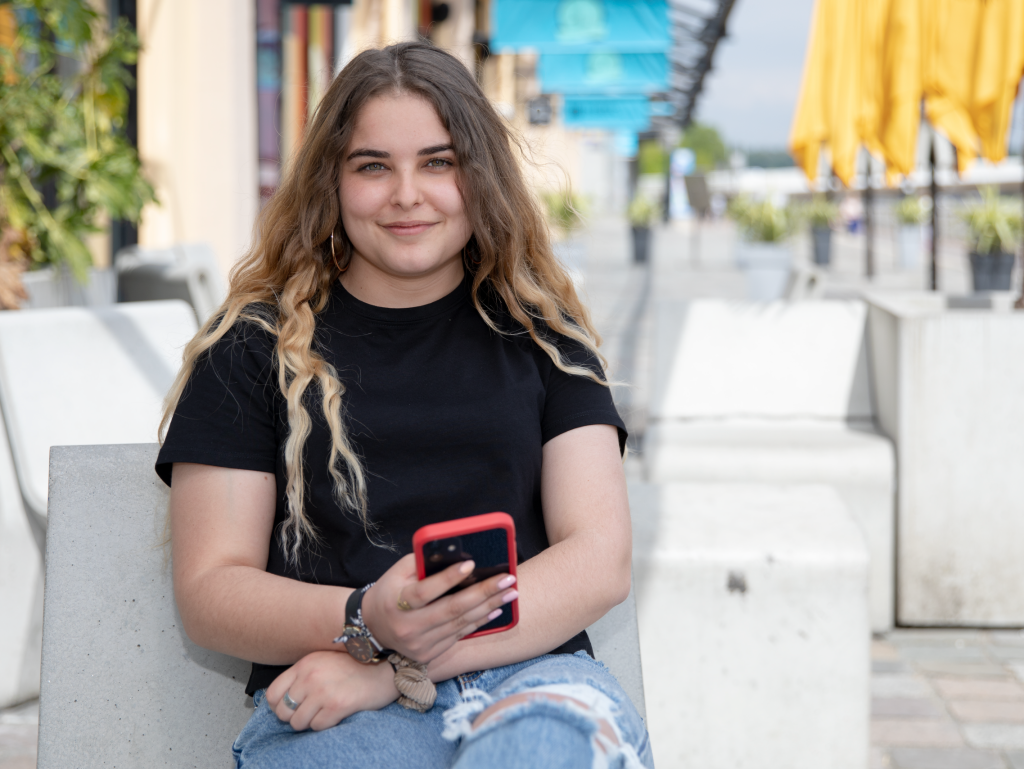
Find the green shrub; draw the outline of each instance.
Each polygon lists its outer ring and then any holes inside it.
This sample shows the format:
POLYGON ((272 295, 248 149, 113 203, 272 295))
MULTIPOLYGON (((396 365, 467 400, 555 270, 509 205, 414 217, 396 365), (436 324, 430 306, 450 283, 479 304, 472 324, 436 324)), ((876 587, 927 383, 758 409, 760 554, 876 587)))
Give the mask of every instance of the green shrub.
POLYGON ((922 224, 928 220, 931 210, 931 203, 930 198, 913 195, 907 195, 900 200, 898 204, 894 207, 893 212, 899 224, 904 225, 917 225, 922 224))
POLYGON ((551 226, 561 231, 568 236, 581 227, 584 221, 587 207, 586 200, 581 196, 572 192, 560 191, 556 192, 550 191, 542 194, 548 217, 551 226))
POLYGON ((92 260, 84 238, 100 230, 101 217, 138 221, 143 205, 155 199, 153 189, 141 174, 138 154, 123 134, 131 76, 127 67, 135 63, 138 46, 136 35, 124 20, 108 32, 105 18, 96 12, 87 0, 16 0, 13 4, 21 21, 13 48, 0 48, 0 230, 7 245, 3 257, 29 263, 31 267, 65 265, 82 281, 92 260), (76 61, 78 71, 72 75, 60 74, 59 59, 76 61))
POLYGON ((794 210, 795 217, 816 229, 829 228, 839 219, 839 207, 821 194, 817 194, 808 202, 801 205, 794 210))
POLYGON ((627 209, 627 218, 632 226, 640 228, 647 228, 663 214, 663 207, 657 202, 644 195, 637 195, 632 200, 627 209))
POLYGON ((994 254, 1004 252, 1012 252, 1020 242, 1024 223, 1022 219, 1020 201, 1001 197, 993 186, 981 189, 981 201, 966 204, 962 216, 969 230, 969 243, 972 251, 981 254, 994 254))
POLYGON ((727 212, 730 218, 736 222, 744 238, 749 241, 771 243, 782 241, 792 234, 795 223, 793 212, 786 208, 777 206, 769 199, 755 201, 746 196, 742 195, 735 198, 730 202, 727 212))

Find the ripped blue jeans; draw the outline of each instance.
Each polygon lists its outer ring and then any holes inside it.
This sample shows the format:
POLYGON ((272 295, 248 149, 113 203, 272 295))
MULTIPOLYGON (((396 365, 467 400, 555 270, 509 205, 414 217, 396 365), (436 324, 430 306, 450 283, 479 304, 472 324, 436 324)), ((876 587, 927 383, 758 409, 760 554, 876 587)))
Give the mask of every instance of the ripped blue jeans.
POLYGON ((654 769, 647 730, 635 708, 607 668, 581 651, 573 655, 547 655, 512 665, 458 676, 437 685, 438 695, 433 709, 421 714, 394 703, 378 711, 361 711, 327 730, 298 732, 279 720, 266 704, 264 689, 255 693, 256 710, 233 745, 237 769, 317 769, 336 768, 381 769, 534 769, 538 767, 565 769, 654 769), (535 693, 510 707, 495 712, 474 729, 474 719, 490 705, 513 694, 535 693))

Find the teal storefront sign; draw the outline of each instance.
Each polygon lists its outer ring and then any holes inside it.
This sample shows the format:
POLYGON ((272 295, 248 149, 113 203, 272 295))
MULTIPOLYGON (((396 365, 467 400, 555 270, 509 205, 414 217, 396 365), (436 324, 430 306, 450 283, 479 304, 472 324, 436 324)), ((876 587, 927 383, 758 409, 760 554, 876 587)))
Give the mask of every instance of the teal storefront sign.
POLYGON ((492 0, 491 50, 497 53, 530 49, 545 54, 588 53, 598 47, 602 52, 665 53, 671 46, 666 0, 492 0))
POLYGON ((646 96, 639 95, 619 97, 606 97, 582 95, 565 95, 563 102, 562 119, 566 128, 594 128, 625 131, 642 132, 649 129, 651 112, 650 103, 646 96))
POLYGON ((665 53, 621 53, 613 51, 597 50, 589 53, 540 54, 537 72, 542 91, 546 93, 623 93, 640 94, 668 91, 668 61, 665 53))

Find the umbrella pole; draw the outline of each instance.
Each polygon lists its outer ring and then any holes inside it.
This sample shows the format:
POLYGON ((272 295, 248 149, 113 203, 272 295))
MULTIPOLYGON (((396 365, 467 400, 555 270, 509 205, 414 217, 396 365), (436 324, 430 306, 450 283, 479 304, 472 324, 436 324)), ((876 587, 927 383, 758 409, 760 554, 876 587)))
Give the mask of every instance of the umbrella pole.
POLYGON ((938 233, 938 187, 936 173, 935 137, 932 136, 929 154, 930 174, 930 193, 932 202, 931 213, 931 232, 930 287, 933 291, 937 290, 938 233))
POLYGON ((875 273, 874 244, 873 189, 871 175, 871 158, 870 153, 865 152, 866 163, 865 184, 863 195, 864 217, 866 245, 865 258, 866 275, 869 279, 873 278, 875 273))

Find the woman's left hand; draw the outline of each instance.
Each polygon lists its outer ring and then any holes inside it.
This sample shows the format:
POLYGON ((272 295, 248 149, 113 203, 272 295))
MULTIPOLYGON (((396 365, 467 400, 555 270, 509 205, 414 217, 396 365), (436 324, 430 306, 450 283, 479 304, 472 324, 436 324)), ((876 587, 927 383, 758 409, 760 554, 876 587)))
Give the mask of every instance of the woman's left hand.
POLYGON ((394 670, 385 662, 374 664, 361 664, 344 652, 318 651, 309 654, 276 678, 266 692, 267 703, 281 721, 288 722, 296 731, 328 729, 358 711, 381 709, 396 700, 399 694, 394 685, 394 670), (284 700, 286 692, 297 707, 293 710, 286 705, 284 700))

